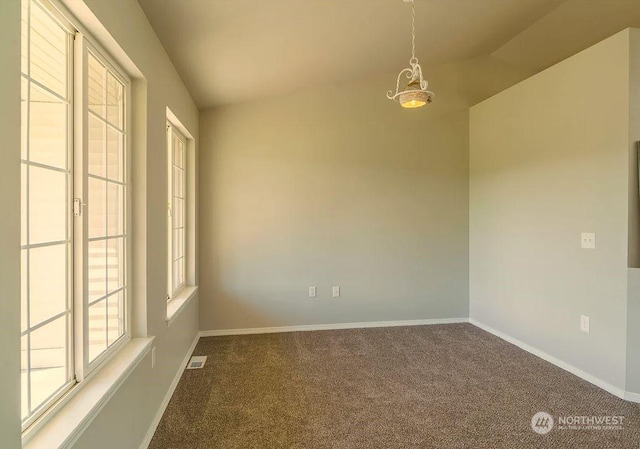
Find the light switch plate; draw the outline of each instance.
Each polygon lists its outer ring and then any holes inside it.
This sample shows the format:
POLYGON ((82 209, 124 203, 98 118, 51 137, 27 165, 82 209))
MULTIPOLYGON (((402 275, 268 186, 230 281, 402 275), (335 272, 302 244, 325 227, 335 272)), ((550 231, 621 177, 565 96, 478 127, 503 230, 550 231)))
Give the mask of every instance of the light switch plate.
POLYGON ((334 299, 340 297, 340 287, 338 286, 334 286, 332 291, 334 299))
POLYGON ((586 249, 595 249, 596 247, 595 233, 581 233, 581 248, 586 249))
POLYGON ((312 286, 310 287, 309 288, 309 294, 308 294, 310 298, 315 298, 317 295, 317 287, 313 286, 312 286))

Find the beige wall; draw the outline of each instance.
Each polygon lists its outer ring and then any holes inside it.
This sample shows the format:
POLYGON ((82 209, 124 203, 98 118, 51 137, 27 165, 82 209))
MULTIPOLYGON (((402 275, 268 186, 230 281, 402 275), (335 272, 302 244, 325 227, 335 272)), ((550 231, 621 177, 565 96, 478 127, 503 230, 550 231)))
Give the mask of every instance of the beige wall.
POLYGON ((13 448, 20 448, 20 274, 20 107, 20 2, 16 1, 0 2, 0 56, 4 68, 13 68, 0 71, 0 134, 2 135, 0 173, 0 209, 3 218, 0 222, 0 342, 0 372, 2 373, 0 385, 0 440, 2 447, 13 448))
POLYGON ((629 203, 629 267, 640 268, 640 201, 638 177, 638 154, 640 139, 640 29, 630 29, 630 37, 629 56, 630 60, 629 69, 630 82, 629 87, 629 193, 628 197, 629 203))
POLYGON ((410 115, 391 104, 385 104, 392 112, 380 115, 381 108, 357 102, 365 98, 345 98, 338 93, 323 92, 310 98, 305 96, 268 104, 232 107, 204 114, 201 122, 203 145, 209 152, 202 155, 201 170, 209 175, 201 181, 202 231, 201 267, 202 273, 201 329, 240 328, 388 320, 467 317, 467 116, 465 112, 424 120, 425 114, 410 115), (338 301, 330 298, 332 285, 341 286, 343 295, 338 301), (318 299, 307 298, 307 286, 318 286, 318 299))
POLYGON ((629 224, 629 30, 612 37, 472 108, 470 115, 470 299, 471 317, 605 381, 618 388, 624 388, 626 373, 628 232, 629 224), (580 249, 580 232, 596 232, 597 250, 580 249), (579 328, 580 314, 591 316, 591 333, 582 333, 579 328))
POLYGON ((395 75, 364 82, 323 87, 278 98, 234 105, 202 112, 200 128, 202 140, 200 197, 201 201, 201 330, 316 324, 468 317, 468 105, 522 78, 523 74, 481 58, 427 71, 437 95, 435 104, 420 110, 406 111, 385 98, 385 92, 395 84, 395 75), (318 299, 308 299, 308 286, 318 286, 318 299), (341 286, 341 299, 331 299, 331 286, 341 286))
POLYGON ((630 29, 630 116, 629 199, 629 267, 629 274, 627 334, 627 391, 640 394, 640 268, 640 226, 640 198, 638 178, 638 151, 640 147, 640 29, 630 29))

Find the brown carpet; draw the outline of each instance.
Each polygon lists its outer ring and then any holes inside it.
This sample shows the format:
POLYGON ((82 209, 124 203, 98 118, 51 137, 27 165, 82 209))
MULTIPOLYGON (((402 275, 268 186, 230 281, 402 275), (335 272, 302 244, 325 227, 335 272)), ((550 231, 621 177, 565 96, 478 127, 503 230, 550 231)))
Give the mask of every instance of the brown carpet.
POLYGON ((193 355, 209 356, 205 369, 185 371, 150 445, 151 449, 251 449, 384 449, 399 448, 442 449, 595 448, 640 449, 640 405, 626 402, 508 343, 469 324, 443 325, 201 338, 193 355), (558 428, 558 416, 624 416, 622 430, 558 428), (557 424, 546 436, 532 432, 531 419, 539 410, 551 413, 557 424))

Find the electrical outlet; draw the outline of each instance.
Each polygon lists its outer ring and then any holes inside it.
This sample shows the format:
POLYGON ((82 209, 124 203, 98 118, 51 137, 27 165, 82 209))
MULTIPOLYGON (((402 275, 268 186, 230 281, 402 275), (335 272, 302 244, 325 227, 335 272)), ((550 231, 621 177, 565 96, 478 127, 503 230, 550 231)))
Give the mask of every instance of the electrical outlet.
POLYGON ((580 329, 582 332, 589 333, 590 331, 590 317, 585 315, 581 315, 580 320, 580 329))
POLYGON ((156 358, 156 349, 154 346, 151 351, 151 364, 152 370, 155 366, 156 358))
POLYGON ((581 233, 581 248, 586 249, 596 249, 595 233, 581 233))
POLYGON ((333 294, 333 297, 336 298, 340 297, 340 287, 338 286, 334 286, 332 290, 333 294))
POLYGON ((317 295, 317 288, 318 287, 312 286, 310 287, 309 288, 309 292, 308 294, 309 298, 315 298, 317 295))

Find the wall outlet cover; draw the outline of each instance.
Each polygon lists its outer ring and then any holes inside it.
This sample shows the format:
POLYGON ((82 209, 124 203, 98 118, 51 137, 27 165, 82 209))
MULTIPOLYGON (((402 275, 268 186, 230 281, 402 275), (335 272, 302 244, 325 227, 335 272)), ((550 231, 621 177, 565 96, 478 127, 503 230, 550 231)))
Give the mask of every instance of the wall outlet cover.
POLYGON ((590 331, 590 318, 589 316, 581 315, 580 320, 580 328, 582 332, 589 333, 590 331))
POLYGON ((595 233, 581 233, 581 248, 586 249, 595 249, 596 247, 595 233))

